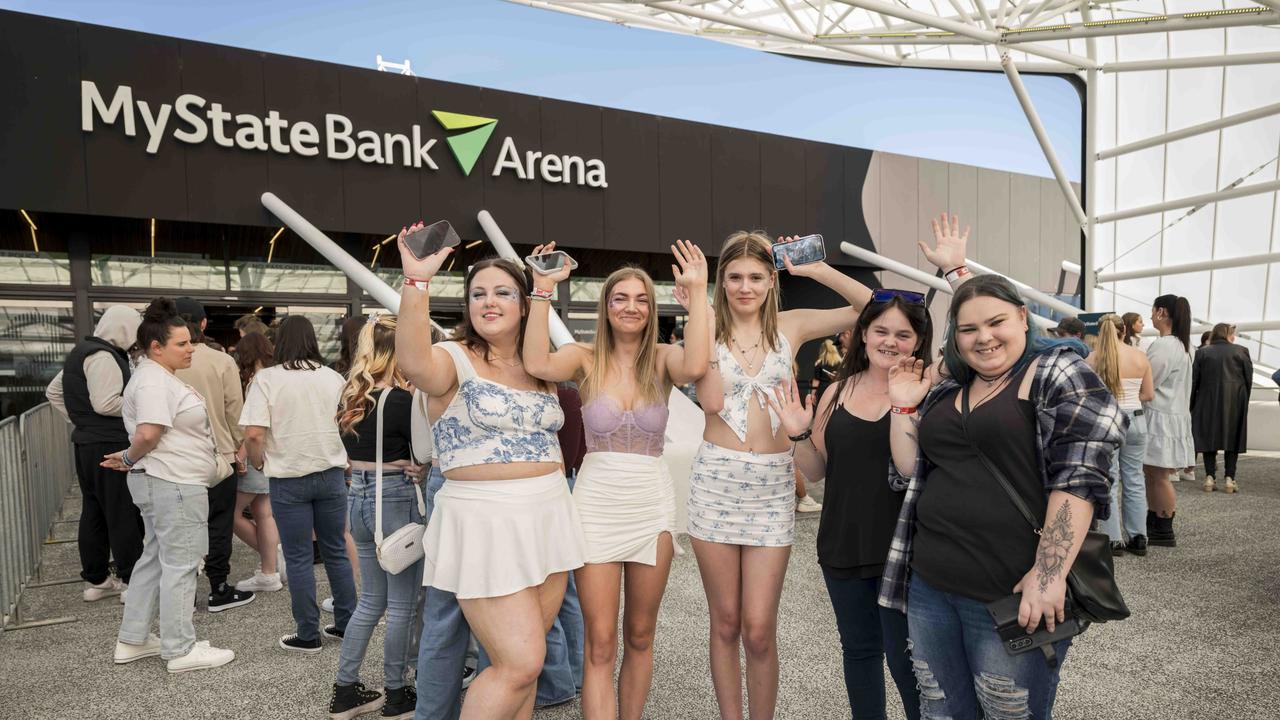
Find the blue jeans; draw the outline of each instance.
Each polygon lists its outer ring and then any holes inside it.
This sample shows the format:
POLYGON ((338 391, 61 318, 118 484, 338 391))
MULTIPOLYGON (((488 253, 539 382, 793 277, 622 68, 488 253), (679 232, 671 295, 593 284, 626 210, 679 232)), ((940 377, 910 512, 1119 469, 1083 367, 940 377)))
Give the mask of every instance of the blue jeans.
POLYGON ((1043 654, 1037 651, 1016 655, 1007 654, 983 602, 935 590, 917 574, 912 574, 909 587, 908 614, 912 661, 920 690, 920 709, 923 720, 975 720, 980 717, 990 720, 1030 717, 1034 720, 1050 720, 1058 686, 1060 670, 1065 661, 1072 640, 1062 640, 1054 646, 1059 659, 1059 668, 1050 669, 1043 654))
POLYGON ((1109 518, 1102 522, 1102 528, 1112 540, 1122 542, 1137 535, 1145 535, 1147 507, 1146 488, 1143 470, 1143 459, 1147 442, 1146 415, 1135 416, 1126 410, 1130 422, 1127 434, 1122 445, 1113 457, 1111 468, 1111 513, 1109 518), (1121 529, 1123 518, 1123 533, 1121 529))
POLYGON ((906 615, 898 611, 877 606, 880 578, 842 578, 823 567, 823 576, 834 611, 843 652, 844 678, 853 720, 882 720, 886 718, 886 699, 883 666, 886 660, 902 701, 908 720, 919 720, 919 694, 907 651, 908 631, 906 615))
MULTIPOLYGON (((376 514, 376 485, 374 472, 354 471, 348 493, 348 521, 359 559, 361 572, 361 589, 357 606, 346 627, 336 679, 338 685, 349 685, 359 681, 359 670, 374 630, 385 611, 387 620, 384 642, 384 688, 391 689, 403 687, 410 654, 411 634, 418 608, 422 576, 422 560, 396 574, 387 573, 378 562, 375 540, 376 514)), ((384 473, 382 501, 383 511, 382 528, 385 537, 409 524, 422 522, 412 482, 401 472, 384 473)))
POLYGON ((270 502, 277 525, 285 558, 292 612, 298 638, 308 641, 320 638, 319 609, 317 605, 311 539, 313 529, 320 548, 335 605, 335 623, 338 630, 344 631, 356 605, 356 594, 352 572, 345 545, 347 489, 342 468, 332 468, 298 477, 270 477, 270 502))

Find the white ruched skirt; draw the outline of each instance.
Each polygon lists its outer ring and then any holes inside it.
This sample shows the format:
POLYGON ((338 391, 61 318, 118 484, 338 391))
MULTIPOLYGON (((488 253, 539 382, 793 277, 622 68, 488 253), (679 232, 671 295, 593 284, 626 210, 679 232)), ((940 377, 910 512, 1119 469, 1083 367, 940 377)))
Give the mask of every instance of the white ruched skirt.
POLYGON ((689 535, 702 541, 745 546, 776 547, 791 546, 794 536, 795 496, 794 460, 790 453, 757 453, 724 448, 704 441, 693 461, 687 510, 689 535))
POLYGON ((499 597, 542 584, 550 575, 582 567, 586 558, 586 546, 581 523, 563 472, 557 471, 546 475, 514 480, 446 481, 435 496, 434 508, 424 536, 425 562, 423 584, 453 593, 460 599, 499 597))
POLYGON ((591 452, 586 455, 579 471, 573 493, 587 543, 587 563, 633 562, 656 565, 659 536, 665 532, 674 538, 676 527, 674 484, 666 464, 661 458, 631 453, 591 452))

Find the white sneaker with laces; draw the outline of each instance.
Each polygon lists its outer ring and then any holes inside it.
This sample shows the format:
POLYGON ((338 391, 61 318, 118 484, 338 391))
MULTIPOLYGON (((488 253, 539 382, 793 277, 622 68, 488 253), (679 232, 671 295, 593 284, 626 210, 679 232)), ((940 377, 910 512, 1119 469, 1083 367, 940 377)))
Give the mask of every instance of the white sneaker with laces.
POLYGON ((235 589, 244 592, 269 592, 282 590, 283 586, 279 573, 265 574, 259 570, 250 578, 240 581, 235 584, 235 589))
POLYGON ((114 652, 114 664, 127 664, 140 659, 159 656, 161 651, 160 638, 154 634, 149 634, 146 643, 139 645, 117 642, 114 652))
POLYGON ((114 576, 107 576, 109 577, 99 584, 90 584, 86 582, 86 586, 83 592, 83 600, 86 602, 94 602, 108 597, 120 595, 123 590, 127 587, 114 576))
POLYGON ((332 597, 328 597, 321 602, 320 607, 323 611, 331 614, 334 613, 334 600, 332 597))
POLYGON ((804 497, 798 499, 795 511, 803 513, 817 512, 822 509, 822 505, 818 503, 809 495, 805 495, 804 497))
POLYGON ((216 668, 235 660, 235 653, 231 650, 212 647, 208 641, 197 641, 187 655, 169 660, 166 665, 169 673, 177 673, 216 668))

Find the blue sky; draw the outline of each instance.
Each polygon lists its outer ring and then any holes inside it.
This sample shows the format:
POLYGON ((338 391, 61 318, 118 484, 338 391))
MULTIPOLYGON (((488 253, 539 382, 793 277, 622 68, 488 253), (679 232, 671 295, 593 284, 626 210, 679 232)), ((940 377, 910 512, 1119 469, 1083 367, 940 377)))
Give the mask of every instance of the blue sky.
MULTIPOLYGON (((857 67, 810 62, 727 46, 712 41, 614 25, 492 0, 275 0, 271 2, 236 0, 205 3, 146 0, 0 0, 2 8, 362 67, 374 67, 377 53, 396 61, 410 58, 415 75, 779 134, 1044 176, 1051 173, 1003 74, 857 67)), ((1082 134, 1080 97, 1072 86, 1059 78, 1025 76, 1025 81, 1068 174, 1079 181, 1082 134)))

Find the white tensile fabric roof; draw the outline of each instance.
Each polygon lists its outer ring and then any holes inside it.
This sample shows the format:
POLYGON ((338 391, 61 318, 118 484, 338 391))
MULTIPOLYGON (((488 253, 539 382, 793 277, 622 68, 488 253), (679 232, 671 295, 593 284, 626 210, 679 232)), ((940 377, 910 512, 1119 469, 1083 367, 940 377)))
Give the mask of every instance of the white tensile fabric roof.
MULTIPOLYGON (((1015 92, 1022 88, 1018 72, 1073 73, 1087 82, 1085 198, 1077 198, 1079 223, 1090 238, 1084 273, 1090 309, 1147 312, 1154 296, 1171 292, 1187 296, 1198 321, 1238 323, 1241 341, 1264 366, 1280 367, 1280 267, 1280 211, 1280 0, 786 0, 684 0, 619 2, 604 0, 508 0, 516 3, 641 28, 696 36, 760 51, 849 63, 945 69, 1005 71, 1015 92)), ((1020 93, 1031 127, 1040 124, 1030 100, 1020 93)), ((1055 155, 1045 139, 1046 155, 1057 174, 1055 155)))

